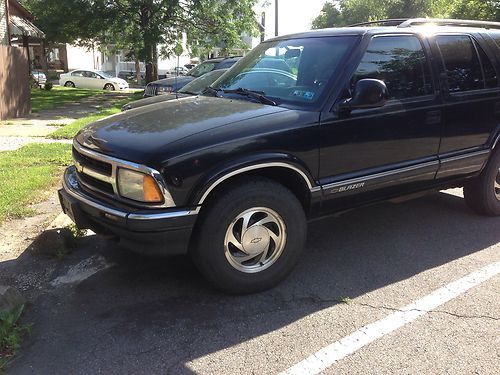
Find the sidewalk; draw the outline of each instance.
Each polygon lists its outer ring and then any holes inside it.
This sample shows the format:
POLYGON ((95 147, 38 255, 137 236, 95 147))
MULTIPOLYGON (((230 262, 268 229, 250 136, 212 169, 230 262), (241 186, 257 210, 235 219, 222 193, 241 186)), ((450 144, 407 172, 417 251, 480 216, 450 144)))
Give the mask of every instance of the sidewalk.
POLYGON ((15 150, 29 143, 41 142, 42 143, 70 143, 72 141, 48 139, 46 137, 61 127, 81 118, 86 117, 107 108, 112 107, 115 102, 125 99, 130 96, 128 93, 116 92, 109 92, 83 99, 79 102, 74 102, 66 103, 59 107, 34 113, 24 118, 19 118, 5 121, 0 123, 0 151, 10 151, 15 150))

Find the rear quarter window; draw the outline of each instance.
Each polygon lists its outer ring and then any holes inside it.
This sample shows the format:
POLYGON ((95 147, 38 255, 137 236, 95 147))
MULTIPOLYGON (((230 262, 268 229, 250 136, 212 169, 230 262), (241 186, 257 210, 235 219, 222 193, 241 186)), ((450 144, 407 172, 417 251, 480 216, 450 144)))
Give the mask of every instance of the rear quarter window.
POLYGON ((484 51, 469 35, 437 35, 436 39, 441 55, 442 63, 445 69, 448 81, 449 91, 452 93, 496 87, 498 83, 497 74, 493 65, 484 51))

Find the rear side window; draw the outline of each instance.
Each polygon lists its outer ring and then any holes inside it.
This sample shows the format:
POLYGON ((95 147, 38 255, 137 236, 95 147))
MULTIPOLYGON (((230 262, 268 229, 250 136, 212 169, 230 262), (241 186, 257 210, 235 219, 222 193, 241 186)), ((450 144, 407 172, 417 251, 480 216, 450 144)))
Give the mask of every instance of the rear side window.
POLYGON ((495 87, 497 83, 496 72, 484 51, 478 46, 478 50, 481 55, 484 69, 484 77, 481 67, 481 61, 471 37, 464 35, 442 35, 435 37, 440 50, 445 70, 447 75, 449 90, 451 93, 495 87))
POLYGON ((498 78, 497 73, 491 61, 482 48, 476 43, 477 50, 479 54, 484 74, 486 88, 493 88, 498 86, 498 78))
POLYGON ((369 78, 378 79, 384 81, 388 89, 390 99, 402 99, 427 95, 433 93, 432 80, 429 65, 425 54, 421 44, 417 37, 408 35, 409 36, 388 36, 374 37, 371 41, 351 81, 351 89, 353 89, 356 82, 362 79, 369 78))

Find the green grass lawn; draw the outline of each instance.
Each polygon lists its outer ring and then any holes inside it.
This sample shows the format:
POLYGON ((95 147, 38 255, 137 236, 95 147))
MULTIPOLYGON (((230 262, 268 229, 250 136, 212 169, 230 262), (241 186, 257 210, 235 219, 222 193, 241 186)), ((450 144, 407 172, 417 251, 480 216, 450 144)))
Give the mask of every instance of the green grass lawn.
POLYGON ((57 139, 72 139, 77 133, 80 129, 89 124, 93 122, 103 118, 120 112, 123 105, 130 102, 135 100, 142 99, 143 95, 143 91, 139 91, 130 95, 130 98, 123 100, 117 101, 113 106, 109 108, 88 116, 77 120, 59 129, 53 133, 48 136, 48 138, 57 139))
POLYGON ((29 144, 17 150, 0 152, 0 223, 7 218, 21 217, 34 213, 27 206, 32 203, 36 203, 46 198, 45 191, 53 186, 56 181, 60 178, 60 172, 63 166, 71 164, 71 145, 55 143, 53 144, 29 144))
POLYGON ((32 112, 37 112, 42 110, 55 108, 67 102, 76 102, 84 98, 97 95, 104 95, 104 90, 97 90, 81 89, 61 87, 55 86, 52 90, 48 91, 41 89, 32 89, 31 94, 32 112))

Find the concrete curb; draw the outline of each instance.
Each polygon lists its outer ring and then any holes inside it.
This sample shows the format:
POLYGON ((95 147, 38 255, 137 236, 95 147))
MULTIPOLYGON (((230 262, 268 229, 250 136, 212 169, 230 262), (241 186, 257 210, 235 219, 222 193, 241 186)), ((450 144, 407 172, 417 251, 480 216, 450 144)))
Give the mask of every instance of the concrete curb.
POLYGON ((0 311, 11 311, 17 308, 26 303, 25 299, 18 290, 10 286, 0 285, 0 311))

